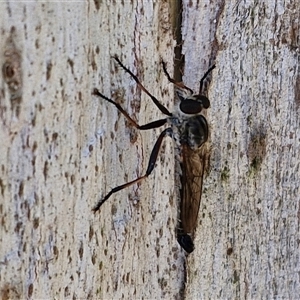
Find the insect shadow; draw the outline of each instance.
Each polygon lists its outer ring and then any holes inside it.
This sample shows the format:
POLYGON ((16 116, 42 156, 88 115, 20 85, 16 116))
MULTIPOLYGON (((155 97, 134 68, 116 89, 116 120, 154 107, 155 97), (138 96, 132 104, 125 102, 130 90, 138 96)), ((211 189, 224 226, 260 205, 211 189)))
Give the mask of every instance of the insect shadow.
POLYGON ((178 224, 176 231, 177 239, 182 248, 190 254, 194 249, 193 237, 197 223, 197 218, 200 204, 204 171, 205 163, 205 150, 201 146, 208 140, 208 125, 204 116, 200 114, 203 108, 207 109, 210 105, 209 99, 202 94, 204 80, 215 67, 215 65, 209 68, 200 81, 200 86, 199 93, 195 94, 192 89, 186 86, 181 82, 177 82, 171 78, 167 70, 165 62, 162 61, 163 70, 169 81, 176 86, 175 93, 175 109, 172 113, 164 106, 144 87, 137 77, 127 68, 122 63, 116 55, 114 58, 124 71, 130 75, 141 89, 147 94, 162 113, 169 117, 157 120, 144 125, 140 125, 130 117, 126 111, 117 103, 104 95, 95 87, 92 94, 97 96, 107 101, 115 106, 133 126, 140 130, 147 130, 160 127, 166 124, 170 126, 161 132, 152 150, 145 175, 124 184, 117 186, 97 202, 93 209, 94 213, 98 211, 105 201, 109 199, 111 195, 119 191, 143 180, 149 176, 154 168, 163 139, 168 136, 174 139, 176 144, 175 151, 176 159, 180 166, 180 198, 178 224))

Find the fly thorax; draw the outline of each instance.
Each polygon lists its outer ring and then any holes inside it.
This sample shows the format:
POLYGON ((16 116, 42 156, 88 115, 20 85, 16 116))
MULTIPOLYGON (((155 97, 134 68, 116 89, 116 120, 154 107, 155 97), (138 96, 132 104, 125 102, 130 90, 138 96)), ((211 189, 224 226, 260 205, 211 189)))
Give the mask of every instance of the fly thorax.
POLYGON ((201 115, 196 115, 198 116, 191 117, 184 122, 181 127, 181 143, 186 144, 188 144, 190 148, 195 150, 197 149, 207 140, 208 136, 208 127, 206 119, 201 115))

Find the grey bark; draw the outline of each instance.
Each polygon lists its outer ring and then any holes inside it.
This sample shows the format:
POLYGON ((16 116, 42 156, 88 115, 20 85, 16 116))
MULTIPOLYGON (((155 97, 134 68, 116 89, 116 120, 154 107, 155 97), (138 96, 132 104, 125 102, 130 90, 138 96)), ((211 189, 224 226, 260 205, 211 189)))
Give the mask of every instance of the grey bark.
POLYGON ((0 207, 1 217, 0 240, 0 298, 30 298, 148 299, 161 298, 215 299, 297 298, 299 294, 299 146, 300 142, 299 123, 299 17, 300 5, 295 1, 274 3, 206 1, 183 1, 182 51, 185 56, 184 82, 196 91, 200 78, 211 63, 216 63, 208 93, 211 103, 206 115, 210 126, 210 165, 205 178, 196 239, 196 250, 187 258, 176 242, 175 229, 177 218, 173 146, 171 139, 166 139, 153 174, 140 185, 131 187, 116 194, 94 216, 91 211, 97 200, 115 186, 144 174, 152 148, 160 130, 140 132, 133 129, 111 105, 92 96, 91 91, 95 86, 106 95, 115 99, 141 124, 161 118, 161 114, 148 97, 137 88, 133 80, 118 67, 111 58, 115 54, 138 76, 146 87, 171 110, 173 103, 173 88, 161 71, 160 58, 165 60, 172 75, 175 40, 172 22, 176 15, 172 1, 101 1, 50 3, 8 1, 0 4, 1 35, 0 152, 0 207))
POLYGON ((209 52, 216 55, 216 69, 213 73, 213 80, 209 89, 211 108, 207 111, 211 132, 211 157, 208 177, 204 181, 201 212, 201 224, 198 228, 198 235, 196 253, 189 258, 188 269, 190 275, 187 284, 187 294, 189 299, 275 299, 298 299, 300 290, 299 273, 300 264, 299 257, 299 148, 300 144, 299 117, 299 31, 300 4, 296 1, 281 2, 277 1, 255 2, 216 1, 210 3, 204 1, 188 6, 184 22, 184 52, 187 65, 185 82, 194 86, 200 70, 194 63, 198 55, 200 62, 210 56, 202 54, 209 52))

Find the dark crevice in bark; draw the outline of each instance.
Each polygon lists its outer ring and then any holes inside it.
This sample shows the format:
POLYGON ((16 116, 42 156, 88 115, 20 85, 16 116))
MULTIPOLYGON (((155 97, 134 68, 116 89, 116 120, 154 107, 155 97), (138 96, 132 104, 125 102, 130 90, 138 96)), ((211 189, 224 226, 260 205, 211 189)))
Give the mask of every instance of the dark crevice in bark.
POLYGON ((172 22, 173 29, 175 40, 176 38, 176 45, 174 49, 174 73, 173 77, 177 82, 181 82, 184 68, 184 56, 182 53, 182 33, 181 29, 182 25, 182 13, 183 9, 182 4, 182 0, 177 0, 179 1, 172 1, 172 17, 173 15, 172 22))
MULTIPOLYGON (((171 16, 174 38, 176 41, 176 45, 174 49, 174 68, 173 79, 177 82, 182 82, 182 80, 184 69, 184 65, 185 61, 184 56, 182 53, 182 46, 183 42, 182 37, 182 20, 183 14, 182 16, 183 11, 182 0, 172 1, 170 1, 171 9, 171 16)), ((187 263, 186 259, 183 259, 183 280, 179 290, 178 297, 175 299, 185 299, 186 290, 187 274, 187 263)))

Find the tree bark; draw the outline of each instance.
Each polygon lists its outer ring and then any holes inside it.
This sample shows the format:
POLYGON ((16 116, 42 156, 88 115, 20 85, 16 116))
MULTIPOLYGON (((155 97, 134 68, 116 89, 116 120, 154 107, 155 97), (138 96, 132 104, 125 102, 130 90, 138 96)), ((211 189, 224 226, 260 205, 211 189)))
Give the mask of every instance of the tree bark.
POLYGON ((299 154, 300 138, 299 105, 300 101, 299 86, 300 71, 299 66, 299 23, 300 5, 299 1, 288 1, 284 3, 277 1, 258 2, 224 1, 190 1, 185 11, 183 31, 183 51, 186 63, 184 82, 192 87, 197 87, 197 80, 203 73, 203 67, 215 59, 216 68, 213 72, 213 79, 209 88, 209 98, 212 106, 208 111, 208 119, 211 135, 211 156, 208 176, 204 180, 202 202, 195 253, 188 258, 187 299, 298 299, 300 290, 299 273, 300 264, 299 255, 299 178, 299 154))
POLYGON ((300 139, 299 124, 300 85, 299 56, 299 3, 295 1, 281 3, 183 1, 182 9, 171 1, 95 1, 72 3, 5 2, 0 4, 1 35, 0 152, 0 207, 1 217, 0 240, 0 298, 5 299, 73 298, 90 299, 170 299, 297 298, 299 294, 299 150, 300 139), (96 202, 114 187, 144 174, 153 145, 162 129, 136 131, 111 104, 92 95, 92 91, 96 86, 101 93, 116 100, 141 125, 164 117, 151 100, 112 59, 115 54, 170 111, 173 106, 173 87, 162 72, 160 60, 166 61, 170 74, 183 72, 185 84, 197 91, 200 79, 209 66, 216 63, 208 90, 211 106, 206 113, 210 129, 210 164, 205 177, 194 252, 187 257, 176 241, 177 208, 174 178, 174 153, 171 139, 166 138, 152 174, 141 183, 113 195, 95 215, 91 211, 96 202), (182 57, 174 54, 178 32, 178 15, 182 13, 182 57), (173 71, 173 62, 184 58, 185 66, 173 71))

